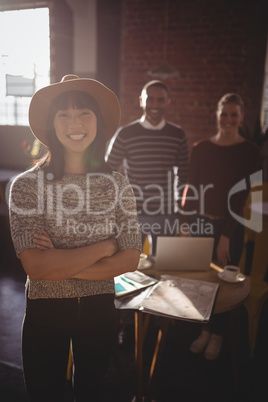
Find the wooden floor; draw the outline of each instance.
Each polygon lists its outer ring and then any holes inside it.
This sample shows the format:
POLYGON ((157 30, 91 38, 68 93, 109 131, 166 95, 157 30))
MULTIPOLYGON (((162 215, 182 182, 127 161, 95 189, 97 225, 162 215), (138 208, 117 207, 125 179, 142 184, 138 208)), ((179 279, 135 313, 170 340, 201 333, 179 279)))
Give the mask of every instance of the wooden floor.
MULTIPOLYGON (((212 362, 206 361, 202 355, 195 355, 188 351, 191 341, 199 334, 199 325, 177 321, 169 332, 166 346, 154 395, 155 402, 190 402, 194 401, 205 402, 265 401, 262 396, 264 391, 267 398, 268 350, 268 331, 267 327, 268 317, 268 311, 267 306, 263 313, 256 353, 256 357, 253 361, 249 360, 247 337, 247 318, 245 310, 241 308, 241 321, 239 363, 239 374, 240 386, 237 392, 235 391, 232 372, 232 358, 230 352, 228 336, 225 337, 221 354, 219 358, 212 362)), ((15 401, 24 402, 28 401, 23 381, 20 334, 24 311, 24 291, 25 275, 10 246, 5 240, 5 247, 1 248, 0 273, 0 402, 7 402, 15 401)), ((115 345, 111 362, 107 375, 103 392, 103 402, 131 402, 135 396, 134 324, 132 311, 118 314, 118 341, 115 345)), ((146 380, 158 326, 157 318, 149 330, 145 345, 144 361, 145 365, 144 384, 146 380)), ((71 385, 67 383, 66 402, 72 402, 71 385)))

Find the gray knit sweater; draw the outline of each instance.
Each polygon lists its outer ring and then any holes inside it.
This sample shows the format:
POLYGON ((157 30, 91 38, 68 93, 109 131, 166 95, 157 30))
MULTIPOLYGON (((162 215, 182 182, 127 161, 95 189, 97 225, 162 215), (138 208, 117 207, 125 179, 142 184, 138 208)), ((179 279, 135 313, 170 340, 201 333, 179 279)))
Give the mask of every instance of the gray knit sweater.
MULTIPOLYGON (((32 236, 43 228, 47 231, 52 240, 54 247, 64 249, 68 249, 86 246, 109 238, 113 235, 117 239, 119 250, 134 248, 141 250, 141 235, 136 210, 136 201, 131 187, 126 179, 118 173, 114 172, 110 175, 100 174, 74 175, 65 175, 61 180, 53 181, 50 174, 46 175, 43 170, 30 170, 18 176, 12 184, 10 196, 10 222, 12 239, 18 257, 22 250, 35 247, 32 236)), ((28 279, 29 290, 28 297, 32 299, 45 298, 69 298, 108 293, 114 293, 114 279, 93 281, 73 278, 57 281, 34 280, 28 279)))

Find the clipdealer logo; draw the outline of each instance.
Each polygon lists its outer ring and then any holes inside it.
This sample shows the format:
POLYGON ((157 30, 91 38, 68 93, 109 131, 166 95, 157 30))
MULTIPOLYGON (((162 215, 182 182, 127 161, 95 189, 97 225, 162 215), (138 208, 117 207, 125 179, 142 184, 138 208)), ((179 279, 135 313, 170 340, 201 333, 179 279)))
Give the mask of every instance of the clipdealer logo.
MULTIPOLYGON (((246 179, 243 179, 237 183, 233 186, 229 192, 228 197, 228 209, 233 218, 240 223, 246 227, 258 233, 262 231, 263 227, 262 216, 262 208, 263 192, 262 190, 252 191, 250 192, 251 196, 251 200, 250 204, 252 205, 256 204, 259 208, 258 212, 251 208, 251 215, 249 219, 244 218, 238 215, 232 210, 230 205, 231 201, 231 197, 239 192, 247 189, 246 179)), ((262 170, 261 170, 251 175, 250 176, 250 190, 254 189, 254 187, 258 187, 262 185, 263 181, 262 170)))
MULTIPOLYGON (((263 182, 262 170, 261 170, 249 176, 250 187, 249 190, 251 195, 251 205, 258 205, 258 211, 251 209, 251 214, 249 219, 242 217, 232 210, 231 203, 231 198, 236 194, 247 189, 247 183, 245 178, 241 180, 232 187, 228 195, 228 210, 231 216, 242 225, 258 233, 262 231, 263 227, 262 214, 263 191, 260 189, 263 182), (256 186, 256 191, 250 191, 254 189, 256 186)), ((69 184, 64 186, 56 185, 54 189, 56 193, 57 205, 56 211, 57 217, 57 224, 61 224, 62 222, 63 215, 74 215, 82 209, 85 202, 87 206, 87 213, 95 214, 90 209, 90 201, 88 198, 87 200, 88 192, 87 190, 85 195, 82 190, 77 185, 69 184), (77 194, 78 204, 72 209, 66 209, 62 202, 66 191, 71 189, 77 194)), ((28 210, 21 210, 13 204, 12 207, 15 212, 25 215, 31 215, 35 213, 39 214, 44 212, 44 195, 43 193, 45 185, 44 180, 44 173, 39 171, 37 175, 29 171, 26 178, 34 180, 30 185, 37 185, 37 203, 36 208, 28 210)), ((205 200, 205 192, 214 186, 210 185, 205 187, 201 186, 199 190, 191 186, 193 193, 193 200, 199 200, 200 213, 204 210, 205 200)), ((123 193, 119 194, 116 182, 109 176, 109 179, 114 187, 116 198, 122 202, 125 199, 124 188, 123 193)), ((10 187, 14 178, 11 179, 6 188, 6 199, 8 204, 10 187)), ((46 185, 48 194, 53 193, 52 189, 52 185, 49 184, 50 178, 47 177, 48 181, 46 185)), ((194 214, 198 211, 189 211, 187 213, 179 208, 179 212, 190 215, 194 214)), ((53 204, 50 202, 47 209, 48 214, 53 212, 49 206, 53 204)), ((163 193, 162 188, 159 196, 162 203, 163 193)), ((89 186, 90 177, 87 177, 87 183, 89 186)), ((108 210, 99 212, 102 214, 107 212, 108 210)), ((112 203, 109 207, 113 207, 112 203)))

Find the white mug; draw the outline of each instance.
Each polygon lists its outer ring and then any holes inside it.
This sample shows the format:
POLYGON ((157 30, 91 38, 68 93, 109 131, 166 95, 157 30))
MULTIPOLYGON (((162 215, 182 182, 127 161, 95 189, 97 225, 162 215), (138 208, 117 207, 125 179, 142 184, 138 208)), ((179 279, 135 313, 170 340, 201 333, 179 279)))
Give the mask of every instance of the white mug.
POLYGON ((239 267, 230 265, 228 265, 224 267, 223 276, 223 278, 230 281, 234 281, 235 282, 240 271, 239 267))

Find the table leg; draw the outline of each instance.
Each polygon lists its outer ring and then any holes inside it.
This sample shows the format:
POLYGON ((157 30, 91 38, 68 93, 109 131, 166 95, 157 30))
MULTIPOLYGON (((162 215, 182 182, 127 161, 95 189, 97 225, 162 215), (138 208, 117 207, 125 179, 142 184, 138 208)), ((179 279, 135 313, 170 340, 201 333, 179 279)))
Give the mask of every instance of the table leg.
POLYGON ((150 319, 150 315, 137 311, 135 313, 135 351, 136 373, 136 402, 143 402, 143 345, 150 319))
POLYGON ((239 391, 240 385, 239 370, 238 366, 239 362, 239 354, 240 348, 239 349, 240 320, 240 312, 239 308, 235 308, 229 312, 229 319, 230 342, 232 361, 232 368, 234 387, 235 392, 238 393, 239 391))
POLYGON ((158 330, 158 335, 154 353, 151 366, 149 378, 144 402, 151 402, 152 398, 152 394, 157 376, 159 371, 161 359, 162 354, 163 354, 165 343, 168 331, 171 321, 169 318, 161 318, 159 332, 158 330))

